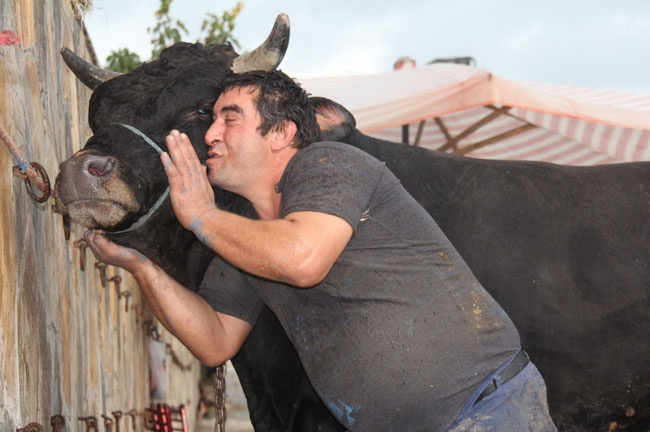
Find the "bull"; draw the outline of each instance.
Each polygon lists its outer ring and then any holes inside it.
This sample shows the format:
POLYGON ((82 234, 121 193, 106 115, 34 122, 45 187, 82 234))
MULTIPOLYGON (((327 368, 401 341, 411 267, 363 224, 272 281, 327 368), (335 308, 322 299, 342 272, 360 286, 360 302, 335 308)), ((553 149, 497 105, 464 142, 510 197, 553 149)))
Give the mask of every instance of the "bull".
MULTIPOLYGON (((650 162, 590 167, 570 167, 538 162, 477 160, 374 139, 357 130, 352 116, 345 108, 325 98, 312 98, 325 138, 350 143, 384 161, 409 191, 435 219, 475 273, 477 278, 505 309, 519 329, 524 346, 546 380, 551 414, 561 431, 591 431, 605 428, 614 422, 626 430, 647 430, 650 423, 650 325, 647 315, 650 295, 650 162)), ((205 158, 204 134, 211 122, 211 107, 218 96, 220 80, 231 71, 277 67, 287 47, 289 29, 287 16, 280 15, 267 41, 250 55, 238 56, 229 45, 207 46, 179 43, 163 51, 160 58, 124 75, 114 76, 87 64, 66 50, 63 56, 78 77, 94 91, 90 101, 89 122, 93 135, 82 150, 63 163, 55 185, 56 207, 65 216, 87 227, 105 230, 113 241, 142 251, 187 288, 195 290, 213 254, 177 223, 166 195, 167 180, 157 156, 171 128, 187 133, 201 158, 205 158)), ((257 430, 343 430, 315 394, 286 335, 270 310, 265 309, 242 349, 232 361, 247 398, 252 423, 257 430)), ((247 204, 241 197, 215 189, 218 206, 240 213, 247 204)))

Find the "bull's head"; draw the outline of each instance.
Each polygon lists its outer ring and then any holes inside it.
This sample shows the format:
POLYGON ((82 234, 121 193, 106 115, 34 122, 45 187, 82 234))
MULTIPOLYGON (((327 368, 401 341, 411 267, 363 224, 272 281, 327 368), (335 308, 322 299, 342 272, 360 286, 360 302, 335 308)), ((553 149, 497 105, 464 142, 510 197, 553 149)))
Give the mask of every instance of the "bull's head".
POLYGON ((86 227, 116 233, 136 228, 164 201, 167 181, 159 159, 159 152, 164 149, 164 138, 170 130, 177 129, 187 134, 193 143, 200 158, 205 158, 207 151, 202 139, 211 122, 211 109, 218 95, 220 83, 228 73, 259 69, 268 70, 276 68, 284 56, 289 41, 289 23, 286 15, 280 13, 267 40, 254 51, 240 56, 233 50, 230 44, 205 46, 198 44, 178 43, 162 52, 159 59, 144 64, 130 73, 121 75, 101 69, 82 60, 66 48, 61 52, 68 65, 83 83, 94 90, 90 101, 89 122, 93 135, 87 142, 84 148, 62 164, 55 185, 56 211, 86 227))
MULTIPOLYGON (((239 56, 229 44, 205 46, 198 44, 178 43, 162 51, 159 59, 144 64, 128 74, 117 74, 103 70, 84 61, 68 50, 61 50, 65 61, 83 83, 94 90, 90 100, 89 121, 93 134, 83 149, 61 164, 55 185, 55 210, 63 215, 64 225, 74 221, 88 228, 105 230, 109 238, 122 245, 135 248, 156 262, 170 275, 187 287, 196 288, 210 255, 189 231, 184 230, 174 216, 167 194, 168 184, 158 153, 165 150, 164 137, 173 129, 178 129, 189 136, 200 158, 206 159, 204 136, 212 121, 212 107, 218 96, 223 79, 228 73, 250 70, 269 70, 277 67, 287 49, 289 37, 289 21, 286 15, 280 13, 267 40, 252 52, 239 56)), ((238 212, 247 204, 241 197, 214 189, 219 207, 238 212)))

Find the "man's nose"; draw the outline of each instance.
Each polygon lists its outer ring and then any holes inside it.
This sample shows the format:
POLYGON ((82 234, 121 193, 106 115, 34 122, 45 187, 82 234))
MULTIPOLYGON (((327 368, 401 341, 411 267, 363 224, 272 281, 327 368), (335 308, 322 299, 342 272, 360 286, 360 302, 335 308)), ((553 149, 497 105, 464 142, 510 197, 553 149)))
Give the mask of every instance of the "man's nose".
POLYGON ((216 142, 221 142, 223 137, 222 133, 222 129, 216 120, 212 124, 207 131, 205 135, 205 142, 207 146, 211 146, 216 142))

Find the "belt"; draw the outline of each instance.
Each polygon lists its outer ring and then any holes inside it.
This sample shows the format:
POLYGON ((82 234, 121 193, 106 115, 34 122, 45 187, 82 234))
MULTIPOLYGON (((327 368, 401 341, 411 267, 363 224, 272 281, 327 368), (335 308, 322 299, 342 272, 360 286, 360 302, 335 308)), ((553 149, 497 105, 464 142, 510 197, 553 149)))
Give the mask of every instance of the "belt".
POLYGON ((529 358, 525 351, 521 349, 504 369, 493 377, 488 384, 475 401, 475 403, 481 400, 514 377, 529 363, 529 358))

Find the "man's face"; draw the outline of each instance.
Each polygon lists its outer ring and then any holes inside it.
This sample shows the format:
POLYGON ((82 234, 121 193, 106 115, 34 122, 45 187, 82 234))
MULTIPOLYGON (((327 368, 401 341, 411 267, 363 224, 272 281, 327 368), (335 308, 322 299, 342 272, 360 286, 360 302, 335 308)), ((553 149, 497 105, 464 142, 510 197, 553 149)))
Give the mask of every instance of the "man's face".
POLYGON ((261 172, 269 150, 266 138, 261 135, 258 129, 261 118, 254 104, 254 97, 258 94, 257 90, 251 91, 251 87, 243 87, 231 89, 221 94, 214 106, 213 110, 214 122, 206 133, 205 140, 208 147, 208 157, 206 161, 209 180, 213 185, 229 191, 242 194, 247 187, 253 185, 258 176, 261 172))

